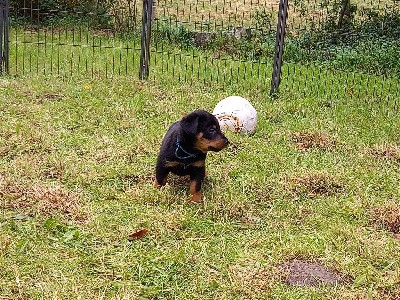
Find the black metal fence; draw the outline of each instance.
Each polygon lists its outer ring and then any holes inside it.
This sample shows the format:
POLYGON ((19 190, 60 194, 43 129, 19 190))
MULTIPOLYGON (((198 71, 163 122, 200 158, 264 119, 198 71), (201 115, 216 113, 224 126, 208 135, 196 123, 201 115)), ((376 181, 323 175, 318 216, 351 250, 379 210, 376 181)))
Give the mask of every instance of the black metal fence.
MULTIPOLYGON (((9 37, 2 29, 3 39, 9 41, 9 71, 13 75, 33 74, 50 74, 62 76, 81 75, 95 77, 109 77, 119 75, 137 76, 144 63, 140 61, 143 29, 151 29, 151 44, 145 56, 151 58, 147 70, 151 80, 181 81, 266 90, 270 90, 276 41, 277 20, 279 5, 279 0, 162 0, 154 1, 149 27, 142 27, 143 0, 94 1, 54 0, 11 0, 9 37)), ((367 96, 372 99, 378 99, 384 96, 387 101, 399 98, 400 58, 400 2, 396 0, 294 0, 289 2, 284 55, 280 89, 286 92, 334 99, 338 98, 367 96)), ((2 54, 3 69, 6 60, 2 54)))
POLYGON ((36 74, 50 74, 64 76, 80 75, 95 77, 109 77, 117 74, 122 75, 138 74, 140 49, 140 39, 137 37, 141 30, 141 11, 135 4, 130 7, 119 14, 118 7, 110 7, 111 12, 100 6, 86 7, 76 7, 74 2, 79 3, 79 1, 44 1, 33 0, 29 1, 11 1, 11 26, 9 39, 10 49, 10 73, 15 75, 36 74), (54 6, 46 5, 54 2, 54 6))
POLYGON ((238 1, 226 0, 213 1, 187 0, 174 1, 168 0, 160 0, 156 5, 155 23, 153 29, 152 50, 154 54, 151 61, 152 71, 149 76, 158 81, 162 73, 166 73, 180 81, 189 82, 201 82, 207 84, 238 85, 247 88, 255 88, 269 90, 271 81, 273 53, 263 53, 262 48, 268 46, 274 49, 276 29, 276 21, 279 1, 255 0, 242 0, 238 1))
POLYGON ((400 59, 400 2, 392 0, 366 0, 316 1, 309 0, 305 1, 289 1, 289 14, 287 22, 287 36, 285 42, 284 64, 282 74, 281 89, 294 91, 309 95, 323 96, 332 99, 355 97, 381 102, 394 100, 393 105, 397 108, 399 95, 400 59))

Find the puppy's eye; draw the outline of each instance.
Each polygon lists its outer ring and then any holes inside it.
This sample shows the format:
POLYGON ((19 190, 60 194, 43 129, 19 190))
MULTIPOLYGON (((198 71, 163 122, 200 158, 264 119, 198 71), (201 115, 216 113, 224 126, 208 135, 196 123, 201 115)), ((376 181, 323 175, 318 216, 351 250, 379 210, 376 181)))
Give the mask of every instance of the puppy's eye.
POLYGON ((216 133, 216 129, 212 128, 211 128, 207 131, 210 131, 208 132, 212 134, 216 133))

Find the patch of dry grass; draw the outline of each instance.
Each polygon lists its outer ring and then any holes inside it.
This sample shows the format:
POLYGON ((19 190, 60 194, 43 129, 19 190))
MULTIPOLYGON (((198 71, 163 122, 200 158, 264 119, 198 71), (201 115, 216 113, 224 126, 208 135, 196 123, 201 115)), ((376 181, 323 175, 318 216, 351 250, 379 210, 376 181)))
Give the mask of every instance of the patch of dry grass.
POLYGON ((369 155, 375 158, 381 159, 392 162, 399 163, 400 163, 400 146, 392 144, 388 144, 384 143, 386 144, 377 144, 372 147, 367 149, 366 151, 367 155, 369 155))
POLYGON ((300 176, 293 177, 286 180, 286 185, 290 195, 297 197, 305 196, 313 198, 319 196, 329 196, 337 194, 343 191, 344 187, 343 185, 330 175, 325 173, 311 173, 300 176))
POLYGON ((232 285, 238 294, 242 295, 243 299, 259 299, 264 295, 271 295, 271 290, 274 285, 278 284, 284 274, 283 275, 278 267, 261 265, 253 260, 247 260, 240 264, 229 266, 228 271, 232 280, 232 285))
POLYGON ((38 215, 44 217, 48 217, 56 215, 62 218, 71 219, 78 222, 83 222, 87 219, 80 207, 80 202, 81 202, 79 194, 69 191, 60 185, 56 185, 49 187, 41 185, 26 186, 20 183, 17 183, 5 178, 4 176, 0 175, 0 198, 3 199, 1 205, 3 209, 13 210, 19 212, 29 215, 38 215))
POLYGON ((391 232, 397 235, 400 234, 400 201, 395 201, 393 202, 387 202, 382 205, 373 209, 371 213, 372 217, 374 223, 380 227, 382 227, 391 232))
POLYGON ((321 132, 315 132, 302 131, 298 132, 293 132, 291 135, 291 140, 296 146, 299 151, 306 151, 313 148, 317 148, 323 150, 330 150, 334 149, 336 145, 336 141, 331 138, 326 134, 321 132))

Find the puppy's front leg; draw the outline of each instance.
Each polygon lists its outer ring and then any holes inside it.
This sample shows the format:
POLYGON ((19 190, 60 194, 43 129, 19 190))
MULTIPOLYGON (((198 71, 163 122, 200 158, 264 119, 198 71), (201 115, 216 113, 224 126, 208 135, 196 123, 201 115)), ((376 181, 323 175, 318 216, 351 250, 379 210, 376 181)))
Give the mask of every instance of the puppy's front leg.
POLYGON ((197 167, 199 168, 194 168, 192 172, 190 174, 190 181, 191 179, 190 186, 190 194, 192 195, 189 199, 189 201, 199 203, 203 202, 202 201, 201 187, 205 176, 205 168, 203 167, 197 167))
POLYGON ((169 173, 169 171, 160 163, 158 163, 156 167, 156 177, 153 183, 154 186, 158 188, 159 188, 165 185, 167 181, 167 177, 169 173))

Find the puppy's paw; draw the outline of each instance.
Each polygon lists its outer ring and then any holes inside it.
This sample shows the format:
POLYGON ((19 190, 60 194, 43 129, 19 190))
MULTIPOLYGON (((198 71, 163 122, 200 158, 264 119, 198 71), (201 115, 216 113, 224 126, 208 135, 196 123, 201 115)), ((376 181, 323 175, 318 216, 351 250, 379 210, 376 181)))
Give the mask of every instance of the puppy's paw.
POLYGON ((160 188, 166 185, 167 181, 167 177, 165 177, 160 184, 156 178, 155 178, 153 182, 153 186, 157 188, 160 188))
POLYGON ((154 187, 159 189, 159 187, 160 189, 162 185, 159 183, 158 182, 156 179, 154 179, 153 184, 154 187))
POLYGON ((201 193, 195 193, 197 194, 193 194, 188 200, 190 202, 197 203, 201 203, 203 202, 202 199, 201 193))

